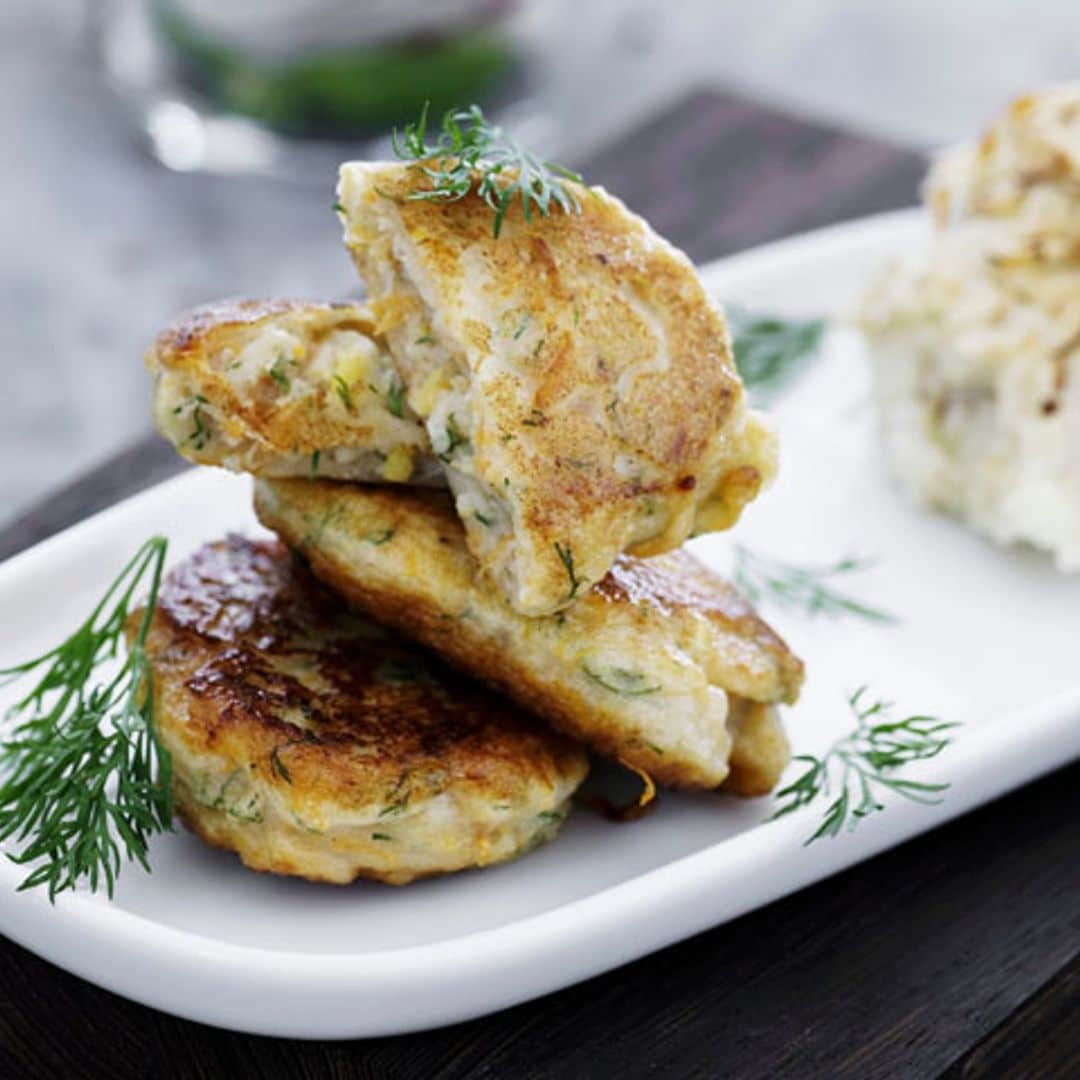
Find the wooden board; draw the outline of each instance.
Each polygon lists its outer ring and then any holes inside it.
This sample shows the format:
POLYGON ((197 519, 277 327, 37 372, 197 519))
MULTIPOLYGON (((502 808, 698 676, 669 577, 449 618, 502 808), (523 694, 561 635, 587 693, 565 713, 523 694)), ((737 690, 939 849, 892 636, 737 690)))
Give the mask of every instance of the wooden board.
MULTIPOLYGON (((426 1034, 342 1044, 293 1042, 236 1035, 181 1021, 115 997, 54 968, 7 941, 0 941, 0 1077, 100 1076, 417 1077, 723 1076, 740 1077, 1047 1077, 1080 1075, 1080 925, 1080 769, 1073 767, 799 895, 580 986, 481 1020, 426 1034)), ((925 163, 918 155, 789 116, 727 94, 695 94, 584 164, 587 177, 620 195, 700 262, 806 228, 913 203, 925 163)), ((184 467, 164 443, 149 437, 43 502, 0 533, 1 559, 184 467)))

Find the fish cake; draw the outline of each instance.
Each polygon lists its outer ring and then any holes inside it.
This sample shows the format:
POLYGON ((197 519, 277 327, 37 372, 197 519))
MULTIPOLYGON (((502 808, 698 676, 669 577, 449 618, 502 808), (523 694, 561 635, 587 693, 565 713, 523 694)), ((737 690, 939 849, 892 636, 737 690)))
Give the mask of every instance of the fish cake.
MULTIPOLYGON (((177 813, 205 842, 236 852, 248 868, 340 884, 363 876, 392 884, 511 859, 555 835, 568 811, 570 797, 587 773, 587 757, 579 746, 545 729, 506 701, 448 667, 414 644, 352 613, 341 599, 320 586, 280 543, 232 537, 205 546, 166 577, 145 645, 153 670, 155 728, 171 759, 177 813)), ((129 620, 129 632, 139 625, 140 611, 129 620)))
POLYGON ((432 454, 425 430, 404 399, 404 389, 386 350, 374 334, 370 312, 355 303, 328 304, 283 299, 227 301, 198 308, 185 314, 159 336, 145 359, 155 378, 152 413, 158 429, 188 460, 264 476, 325 476, 363 481, 445 484, 440 463, 432 454))
POLYGON ((492 210, 475 191, 452 203, 410 199, 426 182, 419 170, 401 164, 352 162, 342 166, 338 194, 347 245, 365 282, 379 333, 384 333, 413 409, 426 425, 432 448, 443 462, 472 553, 517 611, 536 617, 565 607, 601 579, 622 551, 644 556, 677 548, 690 534, 728 528, 775 470, 776 442, 770 427, 750 409, 734 364, 724 316, 705 291, 689 260, 603 189, 576 186, 581 211, 524 219, 520 206, 511 206, 495 239, 492 210))
POLYGON ((668 785, 685 788, 716 788, 732 776, 732 732, 743 739, 732 787, 756 794, 771 787, 787 762, 787 745, 775 716, 775 705, 795 701, 803 678, 802 664, 738 593, 683 550, 644 560, 622 555, 603 580, 567 610, 540 619, 522 616, 478 575, 448 494, 412 489, 394 490, 318 481, 261 480, 256 483, 256 509, 261 521, 307 559, 314 574, 365 612, 419 640, 465 671, 494 685, 562 731, 668 785), (740 698, 763 708, 749 711, 734 705, 740 698))

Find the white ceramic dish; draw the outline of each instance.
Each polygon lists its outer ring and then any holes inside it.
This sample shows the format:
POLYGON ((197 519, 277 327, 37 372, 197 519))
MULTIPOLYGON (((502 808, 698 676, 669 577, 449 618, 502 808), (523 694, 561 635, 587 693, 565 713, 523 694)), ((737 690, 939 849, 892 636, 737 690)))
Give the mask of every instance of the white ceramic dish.
MULTIPOLYGON (((892 492, 875 446, 859 343, 841 328, 832 332, 825 355, 776 407, 785 452, 781 481, 746 517, 738 538, 763 552, 796 561, 831 561, 852 551, 877 557, 877 566, 849 583, 860 595, 904 619, 896 626, 806 620, 779 609, 764 610, 808 663, 804 700, 786 718, 796 751, 816 752, 852 725, 844 697, 863 682, 902 707, 964 722, 955 742, 922 776, 953 782, 944 802, 933 808, 895 802, 851 834, 803 848, 819 810, 768 823, 772 800, 665 796, 655 814, 634 825, 615 825, 578 811, 555 843, 511 865, 396 889, 362 884, 340 890, 254 875, 181 831, 153 844, 154 874, 124 872, 116 898, 64 894, 52 908, 43 894, 14 892, 23 870, 0 860, 0 931, 42 956, 95 983, 155 1007, 210 1024, 279 1036, 352 1037, 411 1031, 470 1018, 567 986, 763 905, 955 816, 1080 755, 1080 675, 1074 652, 1080 625, 1080 579, 1065 579, 1033 552, 999 552, 952 522, 919 514, 892 492)), ((254 531, 246 480, 202 469, 136 497, 0 566, 1 666, 37 653, 80 618, 140 540, 157 531, 171 537, 170 562, 229 529, 254 531)), ((718 297, 793 314, 845 311, 883 257, 919 238, 919 218, 903 212, 827 229, 714 264, 704 274, 718 297)), ((696 541, 697 552, 721 568, 730 561, 729 537, 696 541)))

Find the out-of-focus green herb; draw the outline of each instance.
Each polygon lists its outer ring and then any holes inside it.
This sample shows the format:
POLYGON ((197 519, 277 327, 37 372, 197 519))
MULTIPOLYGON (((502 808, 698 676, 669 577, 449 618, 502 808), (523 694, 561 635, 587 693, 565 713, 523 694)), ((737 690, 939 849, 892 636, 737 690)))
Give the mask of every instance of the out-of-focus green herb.
POLYGON ((855 616, 871 621, 885 623, 897 622, 896 617, 886 611, 872 607, 834 588, 831 583, 832 579, 867 569, 872 565, 871 561, 848 557, 825 567, 799 566, 763 556, 740 544, 735 547, 734 585, 752 602, 757 603, 766 599, 811 616, 820 614, 829 617, 855 616))
POLYGON ((802 320, 788 319, 775 315, 756 312, 729 303, 725 309, 732 336, 735 363, 741 377, 756 404, 767 406, 807 365, 818 354, 825 329, 825 321, 819 318, 802 320))

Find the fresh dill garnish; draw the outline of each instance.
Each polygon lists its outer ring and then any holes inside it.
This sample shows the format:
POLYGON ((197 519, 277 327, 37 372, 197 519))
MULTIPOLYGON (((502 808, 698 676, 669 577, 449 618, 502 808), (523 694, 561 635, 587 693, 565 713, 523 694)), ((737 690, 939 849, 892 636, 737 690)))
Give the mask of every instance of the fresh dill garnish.
POLYGON ((660 684, 650 685, 645 674, 641 672, 616 666, 610 667, 602 671, 595 670, 586 663, 582 663, 581 669, 588 678, 611 692, 622 696, 633 697, 647 696, 660 691, 660 684))
POLYGON ((518 340, 525 332, 531 319, 531 314, 526 312, 521 318, 517 327, 512 335, 514 340, 518 340))
POLYGON ((283 392, 287 393, 290 389, 291 383, 284 369, 287 362, 285 357, 279 353, 272 366, 269 368, 268 373, 271 378, 283 392))
POLYGON ((203 406, 208 405, 208 400, 203 395, 199 394, 192 399, 192 420, 193 428, 188 437, 188 442, 192 443, 195 450, 203 450, 210 436, 210 428, 203 411, 203 406))
POLYGON ((388 392, 386 397, 387 407, 391 414, 398 418, 403 418, 404 412, 405 385, 401 383, 395 383, 388 392))
POLYGON ((345 209, 338 199, 331 203, 332 210, 338 213, 345 213, 345 209))
POLYGON ((572 600, 576 595, 582 583, 576 576, 572 549, 570 545, 564 546, 555 541, 554 546, 557 554, 564 567, 569 580, 570 586, 567 598, 572 600))
POLYGON ((848 557, 828 566, 819 567, 794 565, 763 556, 741 545, 736 545, 733 583, 753 604, 768 599, 782 606, 799 610, 810 617, 819 614, 834 618, 849 615, 880 623, 890 623, 898 621, 891 613, 870 606, 832 587, 830 579, 867 569, 872 565, 871 561, 848 557))
POLYGON ((474 515, 475 519, 488 528, 493 524, 493 520, 478 511, 474 511, 474 515))
POLYGON ((455 414, 450 413, 447 418, 445 429, 447 444, 445 449, 437 455, 443 462, 449 462, 455 450, 460 446, 469 446, 469 440, 460 430, 457 426, 455 414))
POLYGON ((531 222, 534 212, 546 217, 557 209, 567 213, 581 212, 580 197, 573 185, 583 183, 580 175, 562 166, 539 158, 521 146, 508 132, 487 120, 478 106, 448 111, 443 118, 441 130, 433 143, 427 144, 428 110, 426 103, 417 122, 406 125, 400 137, 395 129, 392 140, 394 154, 401 160, 415 163, 413 167, 429 181, 431 186, 411 193, 407 199, 440 202, 457 202, 474 190, 494 212, 493 235, 498 239, 505 216, 514 200, 520 200, 525 220, 531 222))
POLYGON ((396 527, 387 527, 387 528, 370 532, 363 537, 366 542, 370 543, 374 546, 381 546, 392 539, 396 531, 396 527))
POLYGON ((734 360, 740 375, 756 404, 767 405, 818 351, 824 334, 825 320, 819 319, 796 320, 751 311, 735 305, 727 305, 725 309, 733 340, 734 360))
POLYGON ((393 837, 388 834, 378 832, 374 832, 370 835, 372 840, 385 842, 392 841, 393 837))
POLYGON ((832 744, 822 758, 801 754, 792 759, 806 764, 805 772, 776 794, 783 802, 773 815, 775 819, 817 802, 820 798, 833 796, 816 831, 806 839, 805 845, 826 836, 835 838, 845 826, 851 832, 865 818, 886 808, 876 797, 881 788, 923 805, 936 805, 949 784, 919 782, 895 775, 900 768, 912 762, 929 760, 942 752, 952 741, 945 733, 961 725, 917 714, 898 721, 891 718, 892 704, 880 701, 867 705, 865 685, 849 697, 849 705, 856 718, 855 729, 832 744))
POLYGON ((332 378, 332 382, 334 389, 346 410, 350 412, 354 411, 354 404, 351 392, 348 384, 344 378, 339 374, 334 374, 332 378))
POLYGON ((317 476, 321 457, 321 451, 317 449, 312 452, 310 462, 310 474, 313 479, 317 476))
POLYGON ((145 647, 163 571, 168 541, 155 536, 143 544, 106 591, 84 622, 62 643, 37 658, 0 672, 2 686, 37 671, 40 681, 8 710, 5 718, 16 723, 0 749, 0 840, 15 838, 20 850, 8 856, 19 865, 39 863, 18 888, 46 886, 50 900, 85 880, 93 892, 103 885, 111 898, 123 860, 136 861, 149 871, 148 846, 151 835, 170 830, 172 821, 171 760, 154 731, 152 670, 145 647), (137 592, 146 587, 146 602, 123 663, 114 675, 98 675, 99 666, 118 657, 137 592))
POLYGON ((414 343, 418 345, 423 344, 434 344, 434 338, 429 334, 424 334, 416 339, 414 343))

